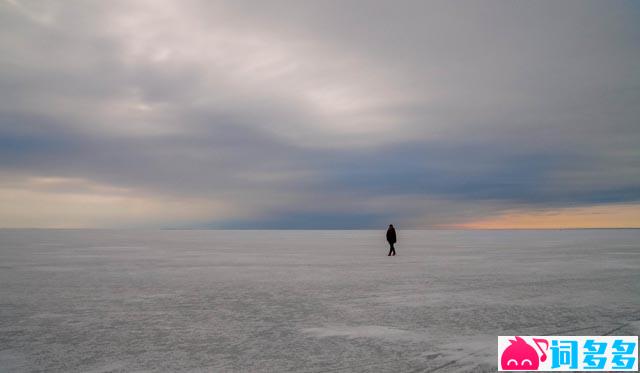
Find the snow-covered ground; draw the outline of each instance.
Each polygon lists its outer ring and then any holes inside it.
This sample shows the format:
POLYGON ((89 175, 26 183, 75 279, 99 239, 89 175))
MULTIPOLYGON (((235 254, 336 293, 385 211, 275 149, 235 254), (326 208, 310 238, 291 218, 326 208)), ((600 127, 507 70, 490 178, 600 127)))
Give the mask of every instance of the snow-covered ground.
POLYGON ((640 328, 640 230, 517 231, 399 231, 398 257, 387 257, 383 229, 379 231, 94 231, 0 230, 0 371, 13 372, 31 371, 88 372, 127 371, 182 371, 347 372, 496 371, 497 335, 638 335, 640 328))

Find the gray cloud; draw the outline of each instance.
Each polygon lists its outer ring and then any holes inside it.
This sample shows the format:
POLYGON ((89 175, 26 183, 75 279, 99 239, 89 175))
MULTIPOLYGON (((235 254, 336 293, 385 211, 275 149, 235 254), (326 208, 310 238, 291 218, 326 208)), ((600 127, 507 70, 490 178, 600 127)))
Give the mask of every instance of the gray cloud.
POLYGON ((395 220, 414 227, 455 224, 517 208, 558 208, 615 203, 637 203, 640 199, 639 154, 640 76, 636 61, 640 60, 640 8, 634 2, 456 2, 438 1, 242 2, 161 1, 109 2, 14 1, 0 2, 0 145, 0 173, 8 178, 55 177, 83 180, 174 200, 194 198, 226 202, 236 215, 189 218, 181 223, 169 214, 161 225, 228 227, 369 227, 395 220))

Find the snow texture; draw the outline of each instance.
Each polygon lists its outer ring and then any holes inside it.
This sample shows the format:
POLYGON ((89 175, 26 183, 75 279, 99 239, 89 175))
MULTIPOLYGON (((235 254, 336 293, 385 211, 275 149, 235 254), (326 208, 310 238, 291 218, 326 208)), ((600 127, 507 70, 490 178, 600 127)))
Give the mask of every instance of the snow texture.
POLYGON ((171 371, 242 372, 401 372, 496 371, 497 335, 637 335, 640 329, 640 230, 507 231, 398 231, 397 257, 386 257, 385 229, 378 231, 180 231, 0 230, 0 372, 46 371, 51 372, 171 371))

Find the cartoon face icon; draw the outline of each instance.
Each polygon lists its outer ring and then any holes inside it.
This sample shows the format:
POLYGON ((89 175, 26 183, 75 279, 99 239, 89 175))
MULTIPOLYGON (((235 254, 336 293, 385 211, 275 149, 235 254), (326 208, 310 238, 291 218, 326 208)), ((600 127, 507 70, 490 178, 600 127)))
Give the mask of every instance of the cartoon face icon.
MULTIPOLYGON (((501 359, 501 365, 503 370, 538 370, 540 359, 535 349, 520 337, 516 335, 515 340, 510 340, 511 345, 506 348, 502 354, 501 359)), ((534 339, 534 341, 542 353, 541 361, 546 361, 546 355, 538 343, 545 343, 548 349, 548 341, 541 339, 534 339)))

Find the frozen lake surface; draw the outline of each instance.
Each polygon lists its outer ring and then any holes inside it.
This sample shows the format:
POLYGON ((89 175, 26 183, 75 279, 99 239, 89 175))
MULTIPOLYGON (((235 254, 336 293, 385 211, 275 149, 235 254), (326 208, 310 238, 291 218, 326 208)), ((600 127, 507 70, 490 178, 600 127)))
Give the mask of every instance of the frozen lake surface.
POLYGON ((640 328, 640 230, 512 231, 399 231, 398 257, 386 257, 385 229, 378 231, 134 231, 0 230, 0 371, 102 372, 115 371, 306 372, 361 372, 496 371, 497 335, 638 335, 640 328))

